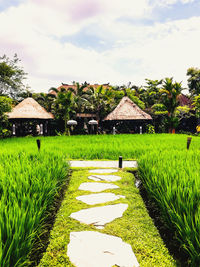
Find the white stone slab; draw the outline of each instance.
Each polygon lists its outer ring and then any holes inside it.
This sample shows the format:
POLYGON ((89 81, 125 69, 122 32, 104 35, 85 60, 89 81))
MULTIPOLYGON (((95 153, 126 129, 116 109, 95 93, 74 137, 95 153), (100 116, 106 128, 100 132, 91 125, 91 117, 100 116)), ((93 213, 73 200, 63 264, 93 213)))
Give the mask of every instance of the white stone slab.
POLYGON ((95 169, 93 170, 88 171, 91 173, 113 173, 118 172, 118 170, 112 169, 95 169))
POLYGON ((139 264, 134 254, 130 245, 122 241, 122 239, 118 237, 91 231, 85 231, 81 232, 70 232, 70 242, 68 245, 68 249, 67 254, 70 260, 75 266, 80 267, 111 267, 115 265, 122 267, 139 267, 139 264))
POLYGON ((115 189, 120 188, 116 185, 107 183, 101 183, 90 182, 86 183, 82 183, 79 187, 79 188, 77 189, 82 190, 93 192, 99 192, 109 189, 115 189))
POLYGON ((121 178, 120 176, 112 175, 92 175, 88 177, 88 179, 96 181, 105 181, 112 182, 120 180, 121 178))
MULTIPOLYGON (((111 160, 105 161, 93 161, 75 160, 71 160, 70 163, 71 167, 85 167, 104 168, 118 168, 119 163, 116 159, 116 161, 109 161, 111 160)), ((137 161, 124 161, 123 159, 123 168, 127 167, 134 168, 138 167, 137 161)))
POLYGON ((82 223, 89 224, 91 224, 98 227, 101 226, 103 227, 106 224, 112 221, 117 218, 122 217, 122 216, 124 212, 128 207, 128 204, 123 204, 119 203, 121 204, 109 205, 101 207, 95 207, 87 209, 84 209, 77 212, 71 214, 70 217, 77 220, 82 223))
POLYGON ((76 199, 81 201, 87 204, 92 205, 103 203, 116 200, 121 198, 125 198, 125 196, 120 195, 116 195, 112 193, 100 193, 96 194, 84 195, 76 197, 76 199))

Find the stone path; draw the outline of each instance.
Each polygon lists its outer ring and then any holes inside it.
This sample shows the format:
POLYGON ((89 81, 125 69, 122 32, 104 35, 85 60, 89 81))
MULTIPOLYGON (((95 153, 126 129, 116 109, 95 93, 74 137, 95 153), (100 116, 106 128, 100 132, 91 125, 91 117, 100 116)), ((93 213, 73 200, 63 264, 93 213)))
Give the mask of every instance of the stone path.
POLYGON ((70 243, 68 246, 68 255, 71 261, 75 266, 88 267, 113 267, 111 266, 128 267, 139 266, 139 265, 130 245, 123 242, 121 238, 100 233, 96 232, 88 231, 81 232, 71 232, 70 237, 70 243))
MULTIPOLYGON (((80 232, 71 232, 70 237, 70 241, 68 245, 68 250, 67 254, 71 262, 78 267, 111 267, 115 265, 121 267, 138 267, 139 265, 130 245, 122 241, 122 239, 118 237, 105 234, 95 231, 84 231, 80 232)), ((97 193, 109 189, 114 189, 119 188, 118 186, 110 183, 104 183, 100 181, 104 181, 113 182, 121 179, 121 177, 116 175, 107 175, 107 173, 113 173, 118 171, 114 169, 98 169, 89 171, 92 173, 88 178, 98 182, 93 182, 83 183, 79 186, 79 190, 83 190, 93 192, 96 194, 83 195, 76 198, 78 200, 91 205, 99 204, 125 197, 126 196, 116 195, 113 193, 97 193), (94 175, 97 173, 105 173, 105 175, 94 175)), ((92 207, 87 209, 83 209, 77 212, 72 213, 70 217, 77 220, 82 223, 93 225, 98 229, 103 229, 106 224, 114 220, 123 216, 124 211, 128 208, 128 204, 120 203, 118 204, 108 205, 97 207, 92 207)), ((101 160, 101 165, 96 167, 106 167, 101 160)), ((77 162, 77 167, 81 167, 77 162)), ((88 167, 85 163, 83 167, 88 167)), ((70 163, 73 167, 74 164, 70 163)))
POLYGON ((79 221, 80 222, 96 226, 99 229, 103 229, 105 225, 106 224, 112 221, 117 218, 121 217, 122 216, 124 211, 128 208, 128 205, 126 204, 116 204, 114 205, 108 205, 100 207, 95 207, 87 209, 84 209, 77 212, 71 214, 70 217, 75 219, 79 221))

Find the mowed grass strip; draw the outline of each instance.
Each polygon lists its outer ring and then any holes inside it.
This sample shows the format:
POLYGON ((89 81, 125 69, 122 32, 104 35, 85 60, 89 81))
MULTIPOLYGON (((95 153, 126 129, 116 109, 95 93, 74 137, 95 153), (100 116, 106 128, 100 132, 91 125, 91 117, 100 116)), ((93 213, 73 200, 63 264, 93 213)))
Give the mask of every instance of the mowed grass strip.
POLYGON ((100 232, 116 236, 121 237, 123 241, 130 244, 141 266, 151 267, 158 266, 177 266, 173 258, 169 255, 168 251, 160 237, 158 232, 149 216, 138 190, 134 184, 134 178, 133 174, 125 172, 114 173, 121 176, 123 179, 114 183, 120 187, 120 189, 108 190, 103 192, 111 192, 117 194, 123 195, 127 198, 96 205, 87 205, 80 201, 76 200, 76 197, 82 195, 92 193, 90 192, 78 190, 79 185, 84 182, 90 182, 87 178, 90 175, 87 169, 74 168, 72 174, 68 190, 66 193, 60 209, 57 215, 56 221, 50 237, 50 243, 39 265, 40 267, 55 266, 61 267, 68 266, 73 266, 68 257, 67 256, 67 246, 69 242, 69 236, 71 231, 97 231, 97 230, 94 226, 81 223, 69 217, 71 213, 87 208, 100 206, 104 206, 107 204, 126 203, 129 205, 128 209, 124 212, 123 217, 117 219, 112 222, 107 224, 103 230, 98 230, 100 232))

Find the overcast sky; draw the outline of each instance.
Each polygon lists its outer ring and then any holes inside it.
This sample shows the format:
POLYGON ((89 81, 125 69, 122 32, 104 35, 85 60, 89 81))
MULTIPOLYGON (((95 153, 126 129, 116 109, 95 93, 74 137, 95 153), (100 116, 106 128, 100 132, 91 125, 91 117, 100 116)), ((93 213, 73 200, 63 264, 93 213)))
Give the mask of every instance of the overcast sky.
POLYGON ((138 86, 145 84, 145 78, 154 79, 159 79, 172 76, 178 82, 182 81, 184 86, 188 86, 186 72, 189 67, 200 67, 200 0, 91 0, 0 0, 0 55, 7 54, 11 59, 15 52, 22 61, 22 65, 28 74, 27 84, 36 92, 47 92, 50 87, 58 87, 62 82, 70 84, 74 81, 94 83, 110 83, 114 85, 128 84, 129 81, 138 86))

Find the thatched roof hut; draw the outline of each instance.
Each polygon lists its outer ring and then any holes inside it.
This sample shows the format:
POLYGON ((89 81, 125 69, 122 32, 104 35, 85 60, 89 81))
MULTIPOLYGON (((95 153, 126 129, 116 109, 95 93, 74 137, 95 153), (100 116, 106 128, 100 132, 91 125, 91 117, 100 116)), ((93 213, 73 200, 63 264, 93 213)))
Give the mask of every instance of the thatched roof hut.
POLYGON ((13 108, 13 110, 7 114, 9 119, 45 119, 45 120, 54 118, 53 114, 49 113, 37 102, 32 98, 29 97, 25 99, 13 108))
POLYGON ((48 112, 38 103, 32 98, 31 99, 30 97, 25 99, 17 105, 15 106, 11 112, 7 113, 8 117, 8 118, 12 123, 12 131, 13 135, 17 136, 34 135, 40 134, 41 135, 48 135, 50 132, 50 121, 54 118, 53 114, 52 114, 48 112))
POLYGON ((130 120, 152 120, 151 116, 142 110, 131 100, 126 96, 122 98, 120 102, 114 110, 104 118, 104 121, 130 120))

